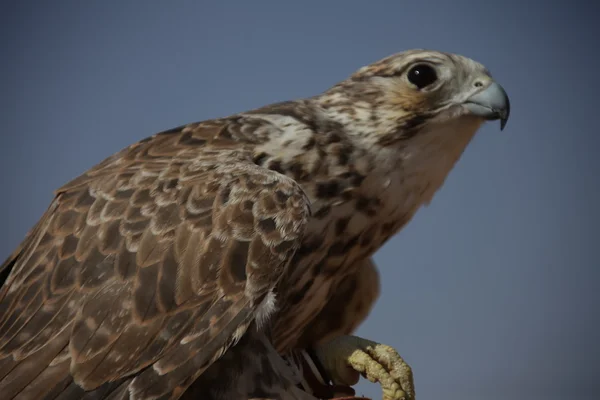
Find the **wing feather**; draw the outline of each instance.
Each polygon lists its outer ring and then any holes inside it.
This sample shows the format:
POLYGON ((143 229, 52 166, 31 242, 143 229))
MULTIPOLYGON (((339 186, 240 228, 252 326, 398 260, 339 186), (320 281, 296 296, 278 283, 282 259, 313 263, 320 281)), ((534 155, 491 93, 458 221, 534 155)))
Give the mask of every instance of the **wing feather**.
POLYGON ((250 138, 240 118, 227 121, 198 123, 158 135, 137 143, 111 157, 58 190, 56 199, 23 243, 3 265, 0 272, 8 276, 0 292, 0 392, 25 398, 84 396, 69 380, 101 397, 123 395, 127 386, 132 399, 171 395, 176 399, 198 376, 242 336, 255 317, 266 295, 272 290, 299 245, 309 213, 308 201, 298 184, 284 176, 253 164, 250 144, 236 141, 244 131, 243 140, 250 138))

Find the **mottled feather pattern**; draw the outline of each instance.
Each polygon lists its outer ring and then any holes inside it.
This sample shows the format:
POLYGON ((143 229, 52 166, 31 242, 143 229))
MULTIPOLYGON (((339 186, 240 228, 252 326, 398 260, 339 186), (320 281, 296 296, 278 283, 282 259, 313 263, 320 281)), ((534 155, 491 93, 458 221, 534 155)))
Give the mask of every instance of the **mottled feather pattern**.
MULTIPOLYGON (((183 375, 196 376, 242 335, 254 312, 273 287, 299 244, 309 213, 307 198, 297 184, 287 177, 258 167, 251 162, 251 153, 233 145, 236 140, 245 139, 244 130, 231 121, 185 127, 179 132, 162 133, 126 149, 58 190, 56 199, 31 238, 38 243, 22 250, 2 291, 2 312, 0 316, 0 354, 5 376, 21 361, 61 339, 59 351, 69 347, 63 358, 70 359, 70 371, 77 383, 89 390, 124 376, 144 370, 131 386, 135 397, 165 394, 184 381, 183 375), (230 162, 215 162, 213 155, 216 151, 230 162), (169 373, 183 380, 169 378, 169 373)), ((11 397, 23 388, 5 379, 0 381, 0 389, 11 397)), ((61 364, 52 353, 46 363, 61 364)))
POLYGON ((363 68, 317 96, 270 105, 223 118, 187 124, 147 137, 111 156, 57 190, 49 209, 0 268, 0 377, 0 392, 5 399, 163 399, 196 398, 223 400, 251 398, 315 399, 295 386, 298 380, 293 354, 336 336, 351 333, 367 316, 379 293, 379 277, 370 256, 411 220, 419 208, 431 201, 484 119, 469 114, 461 102, 481 89, 473 80, 490 83, 489 72, 478 63, 455 54, 416 50, 400 53, 363 68), (409 81, 405 72, 416 63, 428 63, 438 73, 434 86, 422 88, 409 81))

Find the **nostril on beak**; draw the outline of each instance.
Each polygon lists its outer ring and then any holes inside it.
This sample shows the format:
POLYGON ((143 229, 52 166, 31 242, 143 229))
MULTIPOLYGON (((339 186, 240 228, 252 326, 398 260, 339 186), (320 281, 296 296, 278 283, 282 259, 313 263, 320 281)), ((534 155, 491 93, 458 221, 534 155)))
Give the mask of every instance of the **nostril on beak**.
POLYGON ((479 88, 483 86, 483 82, 481 81, 475 81, 474 86, 478 88, 479 88))

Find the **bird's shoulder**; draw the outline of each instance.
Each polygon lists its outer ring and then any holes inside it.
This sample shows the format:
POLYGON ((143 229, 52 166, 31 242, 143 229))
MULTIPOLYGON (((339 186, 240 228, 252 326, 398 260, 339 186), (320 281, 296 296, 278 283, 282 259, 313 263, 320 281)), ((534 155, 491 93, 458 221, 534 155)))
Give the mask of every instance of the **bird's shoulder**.
POLYGON ((246 161, 259 165, 265 156, 264 151, 269 142, 277 142, 283 136, 298 131, 309 132, 312 137, 321 129, 318 114, 308 101, 302 100, 280 102, 225 117, 189 123, 156 133, 133 143, 103 160, 56 190, 57 194, 95 181, 99 177, 119 174, 127 171, 131 174, 142 171, 149 173, 160 171, 165 177, 172 170, 180 171, 182 167, 193 165, 213 164, 217 161, 223 165, 233 160, 246 161))

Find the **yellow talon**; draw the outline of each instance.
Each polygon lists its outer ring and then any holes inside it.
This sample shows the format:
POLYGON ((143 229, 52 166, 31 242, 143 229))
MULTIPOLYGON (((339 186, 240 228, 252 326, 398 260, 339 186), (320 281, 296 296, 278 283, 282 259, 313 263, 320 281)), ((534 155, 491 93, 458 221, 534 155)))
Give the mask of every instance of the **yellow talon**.
POLYGON ((377 382, 381 385, 384 400, 415 400, 415 394, 412 373, 411 369, 401 357, 392 347, 354 336, 341 336, 321 345, 315 349, 320 362, 327 371, 334 384, 347 385, 352 386, 358 382, 359 374, 372 382, 377 382))

